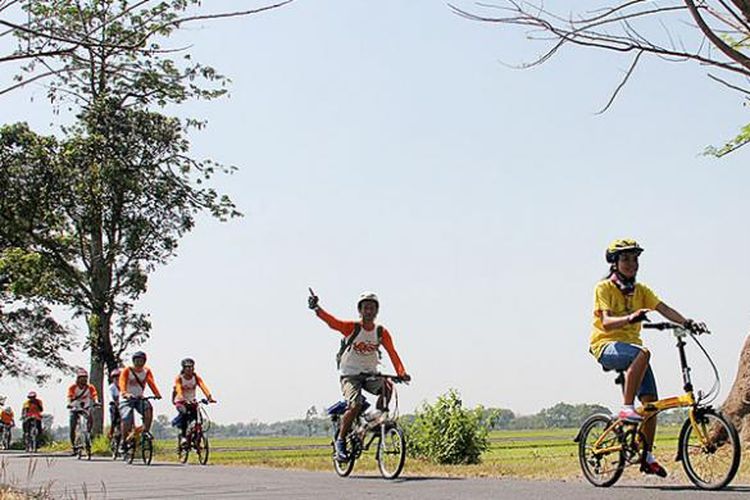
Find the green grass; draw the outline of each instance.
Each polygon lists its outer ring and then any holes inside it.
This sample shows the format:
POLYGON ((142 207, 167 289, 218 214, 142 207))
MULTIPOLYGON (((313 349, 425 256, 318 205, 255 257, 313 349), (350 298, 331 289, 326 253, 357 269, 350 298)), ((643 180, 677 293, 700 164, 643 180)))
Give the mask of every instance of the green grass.
MULTIPOLYGON (((567 479, 582 478, 577 455, 577 445, 573 441, 578 429, 548 429, 523 431, 495 431, 490 434, 490 449, 482 455, 482 461, 479 465, 457 466, 441 466, 424 461, 407 458, 405 475, 424 475, 478 477, 512 477, 532 479, 567 479)), ((223 439, 211 438, 210 463, 237 466, 284 468, 325 471, 332 471, 330 437, 263 437, 223 439)), ((670 472, 669 482, 687 483, 681 465, 674 462, 680 426, 659 426, 655 448, 655 454, 670 472)), ((175 439, 156 441, 155 446, 155 460, 177 461, 175 439)), ((370 450, 356 463, 355 470, 357 474, 378 475, 377 466, 374 460, 374 450, 370 450)), ((740 483, 750 481, 750 464, 743 464, 735 482, 740 483)), ((630 467, 625 477, 638 481, 644 480, 635 468, 630 467)), ((191 452, 190 462, 195 463, 198 458, 191 452)))

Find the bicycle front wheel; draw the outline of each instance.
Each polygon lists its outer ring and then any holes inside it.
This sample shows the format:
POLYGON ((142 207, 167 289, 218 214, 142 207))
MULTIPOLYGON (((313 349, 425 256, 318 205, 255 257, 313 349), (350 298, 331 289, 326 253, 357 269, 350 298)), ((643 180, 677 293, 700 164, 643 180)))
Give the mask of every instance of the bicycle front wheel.
POLYGON ((196 438, 196 451, 200 465, 206 465, 208 461, 209 457, 209 440, 205 434, 201 434, 197 440, 196 438))
POLYGON ((689 418, 685 421, 681 431, 678 445, 684 469, 690 480, 701 489, 715 490, 723 488, 732 481, 739 467, 741 449, 738 435, 734 426, 720 413, 712 409, 698 410, 695 415, 696 426, 689 418))
POLYGON ((126 440, 126 448, 125 453, 123 459, 129 464, 134 463, 136 442, 135 438, 131 438, 126 440))
POLYGON ((143 436, 141 444, 141 452, 143 463, 146 465, 150 465, 152 461, 153 455, 153 443, 152 439, 144 437, 143 436))
POLYGON ((402 471, 404 466, 406 454, 406 444, 403 432, 395 423, 382 430, 377 450, 377 461, 380 472, 383 477, 387 479, 394 479, 398 477, 402 471))
POLYGON ((582 426, 578 435, 579 445, 579 461, 584 475, 591 484, 600 487, 608 487, 616 483, 624 472, 625 459, 622 444, 617 433, 610 429, 613 421, 609 415, 600 414, 589 417, 582 426))
POLYGON ((117 460, 119 458, 120 446, 120 442, 121 440, 119 434, 113 434, 110 440, 110 449, 113 460, 117 460))
POLYGON ((182 437, 178 435, 177 439, 177 443, 178 459, 181 463, 185 464, 188 460, 189 453, 190 449, 190 444, 188 440, 183 441, 182 437))

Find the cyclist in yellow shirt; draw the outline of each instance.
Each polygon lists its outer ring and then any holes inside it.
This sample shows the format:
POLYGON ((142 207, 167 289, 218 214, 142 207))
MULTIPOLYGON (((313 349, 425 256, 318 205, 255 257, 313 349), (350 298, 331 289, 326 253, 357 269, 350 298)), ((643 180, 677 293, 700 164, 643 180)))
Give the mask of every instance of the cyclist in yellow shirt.
MULTIPOLYGON (((640 422, 642 417, 634 408, 635 393, 644 404, 658 399, 655 379, 650 366, 650 351, 643 346, 640 334, 642 321, 648 321, 646 313, 655 310, 671 321, 689 327, 694 323, 666 304, 647 286, 635 280, 639 267, 639 257, 644 249, 633 239, 618 239, 611 243, 605 253, 606 260, 610 265, 609 275, 595 286, 593 326, 590 342, 590 352, 605 369, 625 371, 625 382, 623 394, 623 405, 618 414, 619 418, 633 422, 640 422)), ((646 440, 647 459, 641 466, 641 472, 666 477, 667 473, 656 460, 651 451, 656 429, 656 416, 644 422, 643 429, 646 440)))

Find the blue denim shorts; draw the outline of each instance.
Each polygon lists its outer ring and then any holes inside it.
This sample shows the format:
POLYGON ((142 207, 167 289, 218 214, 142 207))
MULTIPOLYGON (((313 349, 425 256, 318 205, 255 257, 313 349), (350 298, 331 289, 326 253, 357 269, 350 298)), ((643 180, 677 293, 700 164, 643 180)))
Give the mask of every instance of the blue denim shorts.
MULTIPOLYGON (((612 370, 625 371, 642 350, 639 346, 622 342, 613 342, 608 344, 603 351, 598 361, 606 370, 612 370)), ((649 396, 653 396, 658 398, 656 383, 650 364, 649 364, 637 393, 638 397, 649 396)))

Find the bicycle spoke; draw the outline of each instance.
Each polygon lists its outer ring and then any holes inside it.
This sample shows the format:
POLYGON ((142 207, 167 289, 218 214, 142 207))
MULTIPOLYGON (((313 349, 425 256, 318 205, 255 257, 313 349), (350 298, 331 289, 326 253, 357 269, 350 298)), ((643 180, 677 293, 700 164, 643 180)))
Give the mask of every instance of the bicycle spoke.
POLYGON ((684 424, 680 443, 683 463, 686 473, 693 483, 704 489, 720 489, 730 482, 736 472, 739 462, 740 449, 737 434, 733 427, 721 416, 709 410, 698 417, 700 426, 696 429, 689 420, 684 424))

